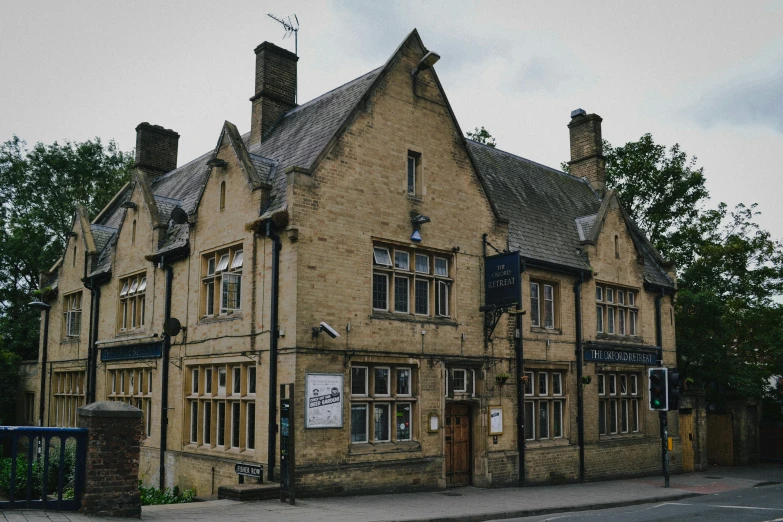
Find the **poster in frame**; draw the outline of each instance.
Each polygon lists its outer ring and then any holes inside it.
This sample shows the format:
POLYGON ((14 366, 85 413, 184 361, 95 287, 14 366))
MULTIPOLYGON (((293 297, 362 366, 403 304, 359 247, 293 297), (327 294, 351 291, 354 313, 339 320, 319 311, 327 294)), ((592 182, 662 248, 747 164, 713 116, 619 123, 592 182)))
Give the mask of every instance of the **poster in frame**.
POLYGON ((344 394, 342 374, 307 373, 305 380, 305 428, 343 428, 343 398, 344 394))

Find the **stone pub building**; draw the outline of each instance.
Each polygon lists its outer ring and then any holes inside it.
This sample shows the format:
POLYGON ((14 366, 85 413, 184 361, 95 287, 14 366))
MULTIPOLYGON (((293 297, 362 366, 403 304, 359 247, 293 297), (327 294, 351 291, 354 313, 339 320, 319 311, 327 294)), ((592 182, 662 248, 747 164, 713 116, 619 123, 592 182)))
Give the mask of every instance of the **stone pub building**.
MULTIPOLYGON (((215 130, 216 148, 184 163, 177 160, 178 133, 146 122, 137 126, 137 160, 133 178, 97 216, 75 208, 72 233, 61 259, 41 278, 51 308, 47 352, 44 425, 73 426, 77 407, 96 400, 123 401, 142 409, 144 422, 140 475, 144 483, 195 488, 200 495, 216 494, 218 485, 236 483, 235 462, 260 462, 279 478, 279 384, 295 385, 296 482, 301 496, 438 489, 469 484, 482 487, 652 474, 661 470, 658 414, 647 409, 647 368, 662 354, 664 365, 675 365, 675 334, 672 309, 676 285, 673 266, 662 259, 605 185, 600 116, 577 110, 570 119, 570 174, 464 138, 433 66, 436 59, 414 30, 380 67, 301 105, 296 105, 297 56, 266 41, 255 49, 256 71, 249 132, 242 135, 231 121, 215 130), (485 335, 485 266, 488 256, 511 251, 521 269, 521 313, 501 314, 489 340, 485 335)), ((40 363, 30 364, 20 390, 37 402, 40 392, 40 363)), ((679 470, 679 440, 675 437, 671 470, 679 470)), ((669 413, 670 431, 677 434, 677 413, 669 413)))

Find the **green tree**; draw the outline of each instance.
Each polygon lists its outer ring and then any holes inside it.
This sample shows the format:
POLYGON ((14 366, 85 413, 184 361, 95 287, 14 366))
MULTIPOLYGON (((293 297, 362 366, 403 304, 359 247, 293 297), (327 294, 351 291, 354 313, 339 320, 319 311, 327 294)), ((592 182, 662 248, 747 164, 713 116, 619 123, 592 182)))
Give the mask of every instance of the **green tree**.
POLYGON ((720 400, 732 397, 761 397, 766 377, 783 373, 783 308, 773 299, 783 293, 783 246, 755 222, 756 206, 737 205, 731 212, 724 202, 713 208, 706 207, 709 197, 702 168, 677 145, 669 148, 656 144, 651 135, 646 134, 637 141, 615 148, 605 142, 608 187, 616 190, 624 207, 640 226, 663 256, 676 261, 678 272, 678 294, 676 310, 678 367, 698 384, 707 386, 713 399, 720 400))
POLYGON ((76 204, 83 204, 91 216, 95 216, 129 178, 134 155, 119 150, 112 140, 106 146, 98 138, 80 143, 66 141, 63 145, 55 142, 50 145, 39 143, 28 150, 24 141, 15 136, 0 146, 0 254, 0 338, 8 351, 23 358, 35 358, 37 351, 40 314, 27 306, 39 286, 39 273, 49 269, 63 253, 66 235, 71 228, 76 204))
POLYGON ((483 126, 479 129, 477 126, 472 132, 467 130, 466 135, 467 138, 486 145, 495 149, 496 145, 496 140, 483 126))

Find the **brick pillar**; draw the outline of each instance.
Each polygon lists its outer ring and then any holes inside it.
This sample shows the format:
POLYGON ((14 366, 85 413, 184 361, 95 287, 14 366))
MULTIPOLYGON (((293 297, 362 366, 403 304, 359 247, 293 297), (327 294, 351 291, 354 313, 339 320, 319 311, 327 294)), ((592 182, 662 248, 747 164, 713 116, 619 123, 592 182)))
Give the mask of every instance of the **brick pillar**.
POLYGON ((78 408, 79 422, 80 426, 88 429, 85 487, 81 502, 81 512, 90 515, 128 517, 141 518, 141 501, 138 485, 139 462, 142 433, 142 410, 121 402, 98 402, 78 408))

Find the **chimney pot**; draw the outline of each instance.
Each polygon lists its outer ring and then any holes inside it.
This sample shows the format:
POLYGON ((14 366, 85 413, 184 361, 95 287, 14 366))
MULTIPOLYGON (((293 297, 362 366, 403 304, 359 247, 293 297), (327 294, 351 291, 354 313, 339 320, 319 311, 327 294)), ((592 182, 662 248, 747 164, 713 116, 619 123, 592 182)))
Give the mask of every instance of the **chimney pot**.
POLYGON ((279 118, 296 106, 297 74, 297 65, 298 57, 294 54, 269 42, 264 42, 255 49, 256 58, 255 95, 251 98, 252 106, 251 136, 250 143, 255 144, 260 142, 265 134, 276 124, 279 118))
POLYGON ((605 189, 606 179, 601 124, 602 118, 596 114, 587 114, 582 108, 571 111, 571 120, 569 124, 571 161, 568 162, 570 173, 578 177, 586 178, 594 190, 603 193, 605 189))
POLYGON ((142 122, 136 128, 136 159, 134 167, 144 171, 151 177, 156 177, 176 169, 177 163, 179 134, 174 131, 158 125, 153 125, 147 122, 142 122))

